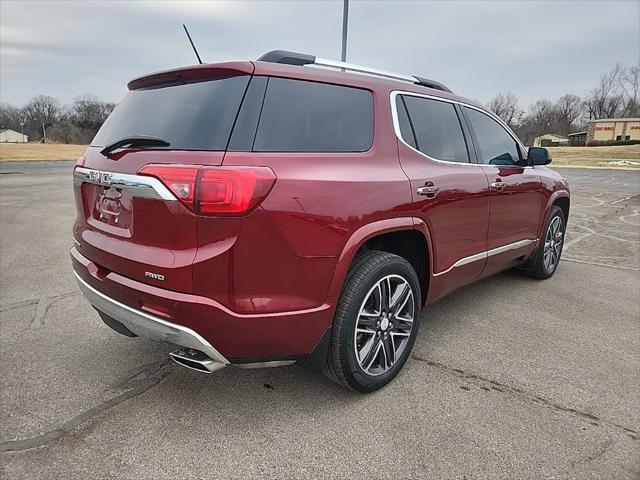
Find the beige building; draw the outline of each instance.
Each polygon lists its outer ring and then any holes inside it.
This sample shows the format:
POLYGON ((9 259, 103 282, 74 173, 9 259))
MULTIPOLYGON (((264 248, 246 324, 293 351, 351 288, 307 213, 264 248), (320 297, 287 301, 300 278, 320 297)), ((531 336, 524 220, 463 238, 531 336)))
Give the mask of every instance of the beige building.
POLYGON ((560 135, 548 133, 534 138, 533 146, 538 147, 569 146, 569 139, 566 137, 560 135))
POLYGON ((587 142, 627 141, 634 140, 640 140, 640 118, 621 118, 617 119, 605 119, 591 120, 588 125, 587 134, 587 142))
POLYGON ((9 129, 0 130, 0 143, 28 143, 28 136, 24 135, 19 132, 9 129))

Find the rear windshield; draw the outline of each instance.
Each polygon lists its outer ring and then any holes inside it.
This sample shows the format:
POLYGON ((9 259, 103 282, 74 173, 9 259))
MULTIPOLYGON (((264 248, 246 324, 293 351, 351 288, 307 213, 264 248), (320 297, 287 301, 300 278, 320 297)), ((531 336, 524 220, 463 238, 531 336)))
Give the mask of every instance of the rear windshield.
POLYGON ((277 78, 269 78, 259 124, 253 147, 253 151, 308 152, 359 152, 368 150, 372 146, 373 132, 373 101, 371 92, 363 89, 306 81, 277 78))
POLYGON ((188 150, 224 150, 226 146, 243 95, 250 77, 246 76, 235 76, 216 80, 139 90, 134 90, 128 93, 105 122, 92 142, 92 146, 103 147, 119 139, 133 135, 144 135, 158 137, 171 143, 169 149, 188 150))

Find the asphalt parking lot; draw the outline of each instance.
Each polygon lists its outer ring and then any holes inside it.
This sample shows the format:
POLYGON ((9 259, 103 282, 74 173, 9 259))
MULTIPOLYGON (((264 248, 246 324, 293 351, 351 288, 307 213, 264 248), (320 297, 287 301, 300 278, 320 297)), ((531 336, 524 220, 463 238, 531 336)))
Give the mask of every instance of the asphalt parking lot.
POLYGON ((394 383, 370 396, 351 393, 300 367, 247 371, 230 367, 209 376, 190 371, 169 362, 170 347, 141 339, 128 339, 108 329, 79 294, 70 269, 71 226, 75 213, 68 161, 0 164, 0 473, 4 479, 167 478, 380 478, 479 479, 484 478, 639 479, 640 470, 640 171, 562 169, 572 187, 572 206, 563 260, 554 278, 542 283, 510 271, 464 288, 425 310, 414 354, 394 383))

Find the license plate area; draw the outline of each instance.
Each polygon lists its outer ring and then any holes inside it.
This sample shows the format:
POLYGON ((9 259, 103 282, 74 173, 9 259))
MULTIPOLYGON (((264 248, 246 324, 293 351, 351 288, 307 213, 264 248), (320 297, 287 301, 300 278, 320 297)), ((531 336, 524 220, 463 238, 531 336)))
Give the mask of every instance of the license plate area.
POLYGON ((124 189, 114 187, 94 185, 95 195, 93 204, 92 219, 95 226, 99 226, 108 231, 124 236, 130 236, 133 214, 133 196, 124 189), (104 228, 107 226, 111 228, 104 228))

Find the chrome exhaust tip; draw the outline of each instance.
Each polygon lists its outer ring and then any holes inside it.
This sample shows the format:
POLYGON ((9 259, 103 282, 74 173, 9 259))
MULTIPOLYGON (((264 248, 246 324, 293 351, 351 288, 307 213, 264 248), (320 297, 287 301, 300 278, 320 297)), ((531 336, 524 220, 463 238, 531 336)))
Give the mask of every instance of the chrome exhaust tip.
POLYGON ((170 356, 175 362, 184 367, 204 373, 211 373, 225 367, 225 364, 215 361, 201 351, 189 348, 183 348, 169 353, 170 356))

